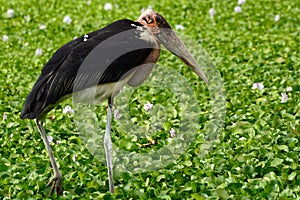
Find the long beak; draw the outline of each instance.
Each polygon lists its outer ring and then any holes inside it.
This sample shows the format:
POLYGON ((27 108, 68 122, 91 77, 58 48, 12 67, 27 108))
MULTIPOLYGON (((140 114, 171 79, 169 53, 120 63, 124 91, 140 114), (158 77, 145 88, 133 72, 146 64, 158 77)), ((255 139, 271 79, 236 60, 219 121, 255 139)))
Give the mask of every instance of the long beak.
POLYGON ((189 51, 184 44, 178 37, 175 33, 175 32, 170 29, 163 29, 156 35, 160 41, 167 49, 178 57, 193 71, 206 83, 208 83, 208 80, 201 68, 197 62, 189 51))

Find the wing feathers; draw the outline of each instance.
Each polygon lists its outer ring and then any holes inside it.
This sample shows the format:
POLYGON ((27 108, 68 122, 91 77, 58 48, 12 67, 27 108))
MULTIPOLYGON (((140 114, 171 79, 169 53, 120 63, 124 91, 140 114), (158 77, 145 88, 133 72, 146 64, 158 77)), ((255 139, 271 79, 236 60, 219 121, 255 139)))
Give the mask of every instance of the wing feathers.
POLYGON ((143 63, 150 53, 153 45, 136 37, 134 30, 136 26, 132 26, 133 23, 140 27, 139 23, 128 20, 121 20, 111 24, 104 28, 88 34, 87 42, 83 40, 83 36, 66 44, 56 51, 52 57, 44 67, 40 76, 26 100, 21 114, 21 118, 36 118, 42 116, 62 98, 67 95, 96 85, 101 84, 116 82, 127 72, 143 63), (115 37, 112 41, 108 39, 115 37), (120 34, 124 32, 126 34, 120 34))

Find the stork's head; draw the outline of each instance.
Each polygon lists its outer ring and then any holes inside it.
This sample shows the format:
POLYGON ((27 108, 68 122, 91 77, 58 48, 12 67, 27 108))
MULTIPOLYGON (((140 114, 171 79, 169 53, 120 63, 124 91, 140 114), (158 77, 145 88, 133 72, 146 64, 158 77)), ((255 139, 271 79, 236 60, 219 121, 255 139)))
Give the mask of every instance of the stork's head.
POLYGON ((151 9, 146 9, 141 15, 138 19, 137 21, 142 24, 146 27, 151 30, 152 34, 156 37, 159 42, 160 43, 164 45, 167 49, 178 57, 190 68, 200 77, 207 83, 208 83, 208 81, 204 73, 197 62, 193 57, 182 41, 180 40, 167 21, 159 14, 153 10, 151 9))
POLYGON ((152 9, 148 9, 144 11, 139 18, 138 21, 139 22, 144 25, 148 27, 151 27, 159 29, 160 28, 164 28, 171 29, 171 27, 168 23, 161 15, 157 13, 153 10, 152 9))

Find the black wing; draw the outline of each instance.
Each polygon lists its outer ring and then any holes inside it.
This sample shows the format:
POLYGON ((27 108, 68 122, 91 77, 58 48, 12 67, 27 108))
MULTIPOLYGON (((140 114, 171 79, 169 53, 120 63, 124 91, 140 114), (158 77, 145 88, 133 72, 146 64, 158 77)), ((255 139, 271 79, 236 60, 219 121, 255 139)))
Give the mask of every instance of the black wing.
POLYGON ((56 51, 55 53, 42 70, 41 74, 34 86, 31 92, 26 99, 20 118, 28 118, 32 119, 43 116, 49 110, 63 97, 74 92, 100 84, 115 82, 121 79, 127 72, 143 63, 150 53, 153 47, 153 44, 142 39, 139 36, 141 24, 130 20, 119 20, 109 25, 102 29, 90 33, 74 40, 66 44, 56 51))

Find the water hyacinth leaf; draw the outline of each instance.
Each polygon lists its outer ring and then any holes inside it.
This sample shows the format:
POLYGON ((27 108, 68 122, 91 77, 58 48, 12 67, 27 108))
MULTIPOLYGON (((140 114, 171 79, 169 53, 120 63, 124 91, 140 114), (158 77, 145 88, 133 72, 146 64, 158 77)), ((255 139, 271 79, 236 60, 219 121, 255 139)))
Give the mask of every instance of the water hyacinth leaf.
MULTIPOLYGON (((44 188, 51 175, 50 163, 40 136, 33 122, 28 120, 20 120, 19 115, 25 99, 44 65, 59 46, 81 36, 87 41, 91 38, 86 34, 105 26, 115 20, 127 18, 135 21, 143 8, 152 7, 163 15, 177 33, 187 38, 194 45, 186 44, 189 50, 196 52, 194 56, 200 58, 199 65, 206 65, 205 56, 214 63, 224 83, 226 107, 225 123, 208 126, 208 121, 214 120, 218 111, 213 109, 213 104, 218 104, 221 97, 214 101, 209 86, 217 85, 213 76, 209 77, 210 85, 206 85, 174 56, 162 49, 162 55, 158 62, 165 69, 157 68, 158 72, 153 80, 154 84, 145 84, 137 88, 130 99, 119 101, 125 105, 116 105, 121 121, 114 119, 112 135, 114 145, 124 149, 129 148, 129 155, 114 157, 123 161, 113 167, 125 169, 129 166, 135 166, 126 171, 114 174, 116 182, 116 191, 114 195, 107 193, 108 186, 106 164, 95 157, 103 152, 102 137, 104 135, 106 103, 91 109, 96 111, 95 116, 89 116, 89 107, 74 107, 72 100, 63 102, 47 116, 45 122, 47 135, 54 137, 51 146, 60 166, 63 177, 64 199, 165 199, 299 199, 299 140, 300 126, 299 43, 299 2, 291 0, 281 1, 253 1, 235 0, 230 2, 213 0, 199 1, 195 4, 190 1, 173 1, 129 2, 117 0, 113 2, 81 1, 43 1, 43 6, 37 7, 34 1, 13 0, 2 3, 0 26, 1 59, 0 66, 1 95, 0 106, 0 179, 0 199, 56 199, 57 195, 47 196, 51 188, 44 188), (191 129, 191 124, 184 120, 182 116, 187 116, 197 121, 196 126, 192 125, 196 135, 192 144, 175 159, 173 146, 157 153, 160 149, 173 142, 178 137, 178 141, 188 139, 181 133, 191 129), (213 132, 219 129, 220 140, 212 145, 206 142, 206 132, 213 132), (160 158, 171 161, 168 166, 156 170, 139 173, 149 166, 160 165, 160 158), (187 110, 184 101, 194 98, 190 103, 197 111, 187 110), (192 93, 179 94, 180 88, 192 88, 192 93), (135 152, 145 153, 149 151, 154 153, 152 157, 141 156, 135 152), (148 103, 154 104, 148 113, 143 106, 148 103), (68 105, 75 113, 62 113, 68 105), (85 130, 86 136, 91 140, 83 140, 80 135, 85 130), (170 131, 173 127, 176 132, 174 137, 170 137, 170 131), (82 114, 82 124, 76 123, 80 117, 77 113, 82 114), (175 74, 188 81, 182 83, 175 74), (91 145, 90 151, 86 150, 85 144, 91 145), (239 6, 238 13, 234 12, 235 6, 239 6), (133 157, 141 162, 132 162, 133 157), (204 56, 198 52, 209 52, 204 56), (171 77, 168 71, 175 72, 171 77), (75 154, 76 162, 72 161, 75 154)), ((177 149, 183 148, 180 142, 174 142, 177 149)))
POLYGON ((8 170, 9 168, 9 167, 3 164, 0 164, 0 172, 3 172, 8 170))
POLYGON ((294 180, 297 175, 297 173, 296 172, 292 172, 288 177, 288 181, 289 179, 290 181, 294 180))
POLYGON ((276 158, 272 160, 274 161, 271 162, 271 166, 276 167, 282 163, 283 161, 284 160, 280 158, 276 158))

